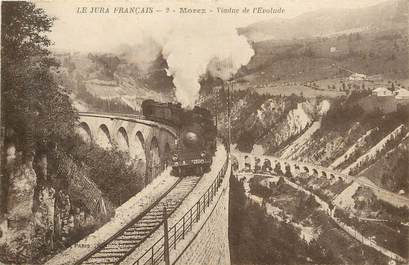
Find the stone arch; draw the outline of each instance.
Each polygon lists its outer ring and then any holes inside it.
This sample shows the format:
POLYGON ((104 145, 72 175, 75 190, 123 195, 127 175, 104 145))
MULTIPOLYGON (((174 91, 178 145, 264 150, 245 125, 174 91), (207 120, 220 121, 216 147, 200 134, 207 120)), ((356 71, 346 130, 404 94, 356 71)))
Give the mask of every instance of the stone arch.
POLYGON ((286 170, 285 165, 283 162, 278 162, 278 166, 279 167, 275 166, 280 169, 281 173, 284 174, 286 170))
POLYGON ((129 152, 129 142, 128 135, 124 127, 120 127, 117 132, 116 140, 119 150, 123 151, 124 152, 129 152))
POLYGON ((151 173, 151 180, 155 177, 160 173, 160 168, 161 164, 160 153, 159 144, 157 138, 154 136, 151 141, 149 149, 150 162, 149 165, 151 173))
POLYGON ((139 130, 135 135, 134 141, 131 141, 130 147, 129 151, 131 156, 134 161, 134 166, 140 176, 145 177, 146 175, 147 163, 145 147, 145 141, 143 135, 139 130))
POLYGON ((141 131, 137 131, 137 132, 135 135, 135 139, 134 143, 131 147, 132 151, 131 153, 134 159, 144 159, 142 160, 146 162, 145 140, 141 131))
POLYGON ((317 169, 313 168, 312 173, 313 171, 313 174, 318 176, 318 172, 317 169))
POLYGON ((323 177, 327 177, 327 173, 324 171, 321 172, 323 177))
POLYGON ((270 159, 266 157, 265 156, 263 163, 262 170, 265 171, 271 171, 272 169, 272 164, 270 159))
POLYGON ((335 179, 335 178, 334 174, 330 174, 330 178, 331 180, 334 179, 335 179))
POLYGON ((104 148, 110 148, 112 147, 112 143, 110 133, 107 126, 105 124, 101 124, 103 125, 100 125, 97 131, 95 142, 101 147, 104 148))
POLYGON ((274 167, 274 172, 278 173, 276 174, 280 174, 285 173, 282 171, 283 169, 280 162, 278 161, 277 161, 274 167))
POLYGON ((167 142, 165 145, 164 149, 164 153, 163 160, 165 169, 168 165, 170 161, 171 157, 171 151, 170 144, 167 142))
POLYGON ((261 170, 262 162, 261 160, 258 156, 254 156, 254 170, 257 171, 261 170))
POLYGON ((283 172, 287 177, 291 177, 290 176, 292 177, 292 172, 293 173, 291 170, 291 165, 289 163, 285 162, 284 165, 284 172, 283 172))
POLYGON ((87 143, 91 143, 92 141, 92 136, 91 131, 89 126, 86 122, 82 122, 77 126, 76 130, 77 132, 83 140, 87 143))
POLYGON ((303 167, 303 168, 305 172, 309 173, 309 168, 306 166, 303 167))

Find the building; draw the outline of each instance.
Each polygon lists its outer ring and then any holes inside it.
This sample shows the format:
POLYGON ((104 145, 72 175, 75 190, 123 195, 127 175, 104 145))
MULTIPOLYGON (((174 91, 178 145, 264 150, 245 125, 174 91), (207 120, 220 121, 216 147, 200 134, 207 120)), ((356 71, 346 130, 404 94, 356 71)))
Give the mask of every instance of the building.
POLYGON ((354 74, 350 75, 348 79, 351 81, 363 81, 367 79, 367 76, 365 74, 353 73, 354 74))
POLYGON ((396 91, 395 92, 395 98, 401 100, 409 100, 409 90, 401 88, 396 91))
POLYGON ((393 96, 393 92, 388 89, 384 87, 379 87, 377 88, 372 91, 372 95, 380 97, 381 96, 393 96))

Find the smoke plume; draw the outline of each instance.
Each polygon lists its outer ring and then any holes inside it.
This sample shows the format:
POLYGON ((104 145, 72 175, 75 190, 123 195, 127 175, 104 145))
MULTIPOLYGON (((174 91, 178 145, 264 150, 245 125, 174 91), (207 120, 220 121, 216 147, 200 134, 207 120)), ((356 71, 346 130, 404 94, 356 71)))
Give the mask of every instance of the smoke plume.
POLYGON ((199 96, 200 85, 198 81, 207 73, 223 80, 227 80, 233 76, 241 66, 246 65, 254 54, 254 52, 244 37, 238 35, 236 29, 232 26, 222 25, 215 27, 206 21, 197 21, 196 19, 195 23, 185 23, 177 25, 170 31, 169 37, 161 40, 163 45, 162 52, 163 57, 167 60, 168 68, 167 74, 173 76, 176 98, 185 107, 192 107, 199 96))

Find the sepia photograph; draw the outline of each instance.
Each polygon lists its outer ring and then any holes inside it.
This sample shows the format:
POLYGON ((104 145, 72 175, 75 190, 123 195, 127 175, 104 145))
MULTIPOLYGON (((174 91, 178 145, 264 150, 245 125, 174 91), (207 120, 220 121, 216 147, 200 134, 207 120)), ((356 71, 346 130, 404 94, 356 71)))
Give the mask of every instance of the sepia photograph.
POLYGON ((11 1, 1 0, 0 192, 0 264, 11 265, 314 265, 409 265, 409 1, 405 0, 73 0, 66 1, 50 0, 11 1))

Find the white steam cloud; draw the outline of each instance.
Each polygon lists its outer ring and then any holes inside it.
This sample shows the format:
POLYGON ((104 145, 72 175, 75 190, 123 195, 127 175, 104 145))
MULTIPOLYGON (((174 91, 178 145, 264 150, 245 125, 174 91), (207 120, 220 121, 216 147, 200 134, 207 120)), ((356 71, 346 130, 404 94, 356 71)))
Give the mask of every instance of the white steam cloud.
POLYGON ((178 101, 185 107, 192 107, 199 96, 200 85, 199 81, 206 73, 210 73, 213 77, 217 77, 223 80, 227 80, 233 76, 241 66, 246 65, 254 54, 253 50, 247 41, 244 36, 239 36, 235 28, 226 26, 215 27, 209 24, 207 20, 200 23, 196 23, 177 25, 171 32, 170 38, 162 39, 163 48, 162 53, 168 64, 168 75, 173 76, 173 82, 175 86, 175 94, 178 101))

